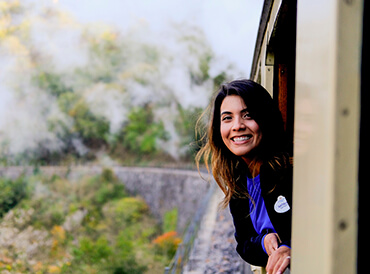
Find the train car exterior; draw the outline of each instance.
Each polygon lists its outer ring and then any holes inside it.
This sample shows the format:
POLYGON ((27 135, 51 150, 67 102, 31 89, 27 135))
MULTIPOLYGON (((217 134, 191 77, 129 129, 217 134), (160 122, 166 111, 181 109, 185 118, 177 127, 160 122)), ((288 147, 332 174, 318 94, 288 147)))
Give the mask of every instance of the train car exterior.
POLYGON ((292 273, 357 273, 363 261, 360 252, 362 231, 359 226, 366 206, 360 192, 364 184, 365 131, 365 124, 368 120, 365 103, 366 87, 364 68, 367 56, 364 42, 368 24, 364 15, 369 12, 364 0, 266 0, 264 4, 256 44, 250 78, 262 84, 279 104, 292 145, 291 152, 294 156, 293 203, 292 273))

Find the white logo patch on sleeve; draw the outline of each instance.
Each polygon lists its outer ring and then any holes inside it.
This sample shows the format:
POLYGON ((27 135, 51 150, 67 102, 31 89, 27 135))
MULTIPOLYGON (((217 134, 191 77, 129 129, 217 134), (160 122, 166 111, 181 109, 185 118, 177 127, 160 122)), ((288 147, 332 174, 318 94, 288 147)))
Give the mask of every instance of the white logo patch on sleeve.
POLYGON ((274 208, 275 211, 279 213, 284 213, 290 210, 290 207, 285 197, 281 195, 280 195, 275 203, 274 208))

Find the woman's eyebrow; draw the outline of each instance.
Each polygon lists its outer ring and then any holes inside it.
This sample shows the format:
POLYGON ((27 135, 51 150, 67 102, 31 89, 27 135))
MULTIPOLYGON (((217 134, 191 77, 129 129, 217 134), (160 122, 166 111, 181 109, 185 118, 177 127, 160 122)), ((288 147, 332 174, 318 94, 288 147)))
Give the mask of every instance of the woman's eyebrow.
POLYGON ((226 111, 222 112, 220 116, 224 115, 225 114, 231 114, 233 113, 229 111, 226 111))
MULTIPOLYGON (((220 116, 224 115, 225 114, 232 114, 232 112, 228 111, 224 111, 220 113, 222 114, 220 116)), ((242 113, 248 112, 248 109, 246 108, 242 110, 239 112, 242 113)))

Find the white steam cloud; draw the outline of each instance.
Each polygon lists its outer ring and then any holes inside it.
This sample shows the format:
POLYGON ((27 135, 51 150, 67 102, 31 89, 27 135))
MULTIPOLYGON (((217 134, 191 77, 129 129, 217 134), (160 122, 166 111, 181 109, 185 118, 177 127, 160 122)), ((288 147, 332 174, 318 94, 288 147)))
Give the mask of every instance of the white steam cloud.
MULTIPOLYGON (((228 68, 228 74, 241 75, 235 69, 226 65, 224 60, 216 57, 207 43, 203 32, 197 27, 185 24, 173 24, 160 31, 154 30, 144 21, 139 21, 123 34, 111 27, 94 24, 81 24, 64 13, 46 5, 44 9, 37 7, 21 7, 21 12, 10 15, 5 30, 16 29, 15 33, 9 32, 0 43, 0 56, 2 63, 0 70, 0 157, 5 157, 36 150, 41 147, 49 151, 61 151, 66 145, 61 138, 64 128, 73 127, 73 120, 61 110, 54 96, 35 84, 35 79, 40 71, 48 71, 60 75, 67 88, 71 87, 88 105, 91 112, 106 119, 109 123, 110 134, 116 134, 127 120, 127 114, 132 107, 152 103, 156 104, 154 118, 163 121, 165 128, 170 134, 169 140, 160 142, 161 147, 177 159, 181 153, 179 137, 174 126, 178 103, 184 110, 193 107, 206 107, 213 88, 213 79, 204 76, 205 71, 211 78, 228 68), (119 46, 121 51, 122 65, 111 68, 91 57, 91 45, 98 45, 103 40, 119 46), (95 79, 99 73, 116 77, 113 84, 95 79), (76 75, 79 69, 89 73, 87 76, 76 75), (208 63, 209 68, 202 68, 202 62, 208 63)), ((71 141, 78 153, 82 155, 87 154, 87 149, 77 137, 71 141)))

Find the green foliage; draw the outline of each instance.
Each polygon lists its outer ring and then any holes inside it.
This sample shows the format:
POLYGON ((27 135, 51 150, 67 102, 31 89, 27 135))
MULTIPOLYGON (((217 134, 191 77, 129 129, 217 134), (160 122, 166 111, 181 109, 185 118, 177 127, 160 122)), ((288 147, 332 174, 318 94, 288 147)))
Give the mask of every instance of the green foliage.
MULTIPOLYGON (((21 177, 16 180, 0 179, 0 201, 4 201, 4 197, 22 197, 15 206, 13 216, 18 220, 14 223, 21 234, 23 229, 29 231, 38 231, 37 243, 43 247, 34 251, 37 264, 30 264, 26 255, 19 256, 15 249, 7 249, 8 267, 18 273, 139 273, 159 273, 170 260, 181 240, 171 231, 160 236, 161 232, 159 221, 154 219, 150 214, 148 206, 141 197, 129 197, 125 191, 123 186, 111 169, 103 169, 101 173, 95 176, 85 176, 71 180, 58 176, 44 177, 40 171, 30 177, 21 177), (72 226, 65 225, 72 215, 85 212, 78 223, 72 226), (9 186, 16 195, 10 195, 9 186), (20 191, 26 191, 26 195, 20 195, 20 191), (42 237, 45 232, 49 236, 42 237)), ((164 229, 169 230, 176 227, 178 213, 176 208, 166 213, 163 222, 164 229)), ((2 210, 7 208, 2 206, 2 210)))
POLYGON ((151 154, 157 152, 157 148, 156 141, 161 139, 162 140, 166 140, 168 136, 165 130, 162 122, 158 122, 154 121, 153 116, 153 111, 151 105, 147 105, 143 107, 138 107, 133 109, 128 116, 128 122, 123 132, 123 144, 127 149, 140 155, 151 154))
POLYGON ((93 113, 84 98, 76 93, 72 92, 65 92, 58 97, 58 105, 61 111, 63 111, 73 122, 73 127, 71 127, 62 120, 53 121, 49 121, 49 128, 53 129, 58 127, 63 129, 63 135, 59 137, 67 144, 71 144, 71 140, 74 138, 79 138, 89 148, 96 148, 106 144, 109 133, 110 125, 106 118, 97 115, 93 113))
POLYGON ((79 248, 75 248, 73 254, 75 260, 88 264, 98 264, 100 261, 105 260, 112 255, 112 250, 107 239, 103 235, 94 241, 84 236, 80 241, 79 248))
POLYGON ((127 195, 125 191, 124 185, 118 179, 114 174, 112 170, 105 168, 102 172, 97 178, 90 181, 90 186, 96 189, 95 193, 92 199, 93 203, 97 205, 101 205, 109 201, 121 198, 127 195))
POLYGON ((209 72, 210 67, 210 63, 213 57, 210 53, 202 55, 199 58, 199 70, 195 72, 191 72, 191 76, 193 81, 197 84, 200 85, 202 84, 209 79, 210 79, 209 72))
POLYGON ((90 81, 97 82, 102 82, 107 83, 112 82, 116 80, 117 74, 126 64, 126 59, 123 53, 123 47, 119 44, 118 39, 118 34, 110 31, 106 31, 99 36, 101 37, 96 37, 93 33, 85 32, 85 38, 88 42, 89 48, 89 55, 91 63, 82 74, 89 77, 90 81))
POLYGON ((73 92, 68 92, 61 94, 58 98, 58 105, 60 109, 60 110, 69 115, 69 113, 73 108, 76 103, 77 105, 78 99, 79 101, 80 96, 73 92))
POLYGON ((116 241, 115 248, 115 255, 112 259, 112 267, 111 265, 112 272, 117 274, 122 273, 143 273, 147 270, 146 266, 138 264, 134 256, 135 252, 134 245, 134 241, 128 237, 126 231, 122 231, 118 236, 116 241))
POLYGON ((71 88, 67 87, 64 82, 61 75, 49 72, 40 72, 38 75, 33 77, 33 80, 36 85, 40 88, 47 91, 51 94, 58 97, 67 92, 71 91, 71 88))
POLYGON ((196 139, 197 140, 201 137, 196 135, 196 123, 203 109, 197 108, 193 108, 185 109, 180 105, 178 103, 178 110, 179 114, 175 122, 175 127, 180 137, 181 146, 187 149, 183 154, 183 158, 188 161, 192 159, 198 148, 195 146, 196 139))
POLYGON ((199 67, 202 77, 200 78, 204 81, 208 80, 210 78, 209 74, 210 64, 211 61, 213 56, 210 54, 206 54, 202 56, 201 55, 199 67))
POLYGON ((30 191, 25 177, 21 176, 14 180, 6 178, 0 178, 0 218, 11 209, 17 205, 20 201, 28 196, 30 191))
MULTIPOLYGON (((85 223, 86 231, 88 236, 82 238, 78 246, 73 248, 74 259, 72 263, 69 267, 65 267, 65 272, 89 272, 89 269, 98 269, 100 273, 144 273, 147 267, 137 262, 135 254, 138 243, 148 242, 148 237, 153 234, 153 231, 148 233, 143 220, 148 217, 148 207, 142 199, 137 197, 129 197, 119 198, 123 193, 123 189, 114 191, 105 192, 109 183, 115 182, 118 187, 118 181, 111 170, 105 169, 98 177, 90 181, 90 185, 93 189, 97 189, 93 197, 93 205, 96 209, 103 206, 103 214, 92 211, 86 216, 85 223), (94 241, 94 237, 104 232, 107 237, 100 236, 94 241), (101 197, 103 192, 106 198, 100 200, 96 197, 101 197), (96 187, 98 181, 103 187, 96 187)), ((152 223, 149 227, 154 227, 152 223)))
POLYGON ((106 118, 97 115, 92 112, 84 97, 72 91, 67 91, 60 94, 57 99, 59 109, 69 117, 72 122, 72 127, 63 120, 51 120, 50 118, 48 122, 50 130, 55 130, 59 128, 59 138, 63 140, 65 144, 71 146, 72 139, 79 138, 87 148, 98 148, 106 144, 109 135, 110 125, 106 118))
POLYGON ((120 235, 117 240, 116 244, 112 244, 103 236, 99 237, 96 241, 86 237, 82 238, 78 247, 73 250, 74 259, 72 263, 69 267, 65 267, 63 272, 71 273, 80 272, 84 273, 89 272, 92 270, 98 270, 99 273, 140 273, 144 273, 147 267, 139 264, 136 260, 134 246, 133 242, 126 239, 125 235, 120 235))
POLYGON ((177 207, 176 207, 171 210, 166 212, 164 215, 163 222, 163 232, 176 231, 177 227, 178 217, 178 211, 177 207))
POLYGON ((109 219, 110 219, 113 224, 118 227, 121 227, 126 224, 131 224, 136 223, 142 219, 144 215, 148 213, 148 207, 145 202, 141 199, 136 197, 127 197, 119 200, 116 200, 110 203, 108 207, 105 210, 104 215, 109 219))
POLYGON ((48 199, 41 198, 32 201, 28 206, 35 208, 35 214, 33 214, 31 220, 31 224, 37 228, 43 228, 50 229, 56 225, 60 225, 64 222, 66 213, 59 199, 53 203, 48 199))
POLYGON ((103 117, 97 116, 90 111, 89 107, 85 101, 81 98, 78 99, 80 100, 76 100, 68 113, 70 117, 72 117, 74 121, 73 131, 78 133, 82 139, 84 143, 88 145, 93 147, 97 144, 105 143, 106 138, 109 132, 109 122, 103 117))
POLYGON ((117 182, 118 180, 114 173, 112 169, 106 168, 105 167, 102 171, 102 173, 100 175, 101 180, 105 182, 117 182))
POLYGON ((223 83, 226 81, 227 77, 226 73, 224 72, 223 72, 219 74, 213 79, 214 87, 218 87, 223 83))
POLYGON ((75 212, 78 208, 86 208, 89 212, 86 218, 87 224, 94 225, 100 217, 101 213, 101 206, 107 202, 127 196, 123 185, 114 174, 111 169, 103 169, 102 174, 91 177, 81 177, 78 182, 72 182, 58 176, 53 176, 48 179, 43 179, 43 184, 38 187, 45 189, 44 194, 39 194, 37 199, 33 199, 27 203, 27 207, 32 207, 36 210, 31 219, 31 224, 37 227, 50 229, 54 226, 63 224, 67 214, 75 212))

